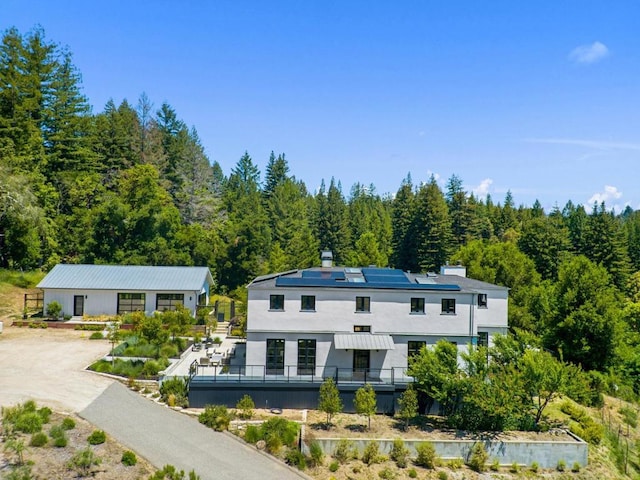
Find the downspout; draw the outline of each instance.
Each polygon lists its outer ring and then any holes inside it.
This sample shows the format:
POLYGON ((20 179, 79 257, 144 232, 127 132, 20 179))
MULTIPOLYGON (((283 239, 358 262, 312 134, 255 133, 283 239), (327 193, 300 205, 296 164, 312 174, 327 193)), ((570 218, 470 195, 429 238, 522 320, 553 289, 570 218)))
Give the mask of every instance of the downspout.
POLYGON ((475 307, 474 303, 475 295, 472 293, 470 294, 471 298, 470 304, 469 327, 469 336, 471 340, 472 345, 477 345, 477 340, 475 335, 474 337, 474 317, 475 307))

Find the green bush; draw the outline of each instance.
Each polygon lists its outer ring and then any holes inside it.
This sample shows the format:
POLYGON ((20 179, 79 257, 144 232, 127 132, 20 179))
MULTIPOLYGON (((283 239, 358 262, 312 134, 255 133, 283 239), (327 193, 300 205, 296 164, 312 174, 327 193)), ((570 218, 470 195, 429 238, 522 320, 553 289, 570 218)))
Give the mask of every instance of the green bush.
POLYGON ((295 422, 287 420, 281 417, 273 417, 263 423, 260 428, 261 432, 261 438, 265 440, 268 450, 274 452, 279 449, 277 440, 279 440, 280 444, 290 447, 295 445, 298 435, 300 426, 295 422), (275 449, 270 448, 271 444, 275 449))
POLYGON ((297 449, 291 448, 286 452, 285 457, 285 462, 290 465, 294 466, 302 471, 306 469, 306 460, 304 454, 297 449))
POLYGON ((320 444, 316 441, 312 441, 309 446, 309 451, 311 460, 314 466, 319 466, 323 464, 324 458, 324 453, 320 444))
POLYGON ((260 431, 258 427, 254 425, 248 425, 245 430, 244 437, 245 441, 248 443, 254 444, 261 440, 261 435, 260 431))
POLYGON ((173 345, 168 344, 161 347, 159 352, 159 356, 169 358, 173 358, 177 357, 179 352, 177 347, 173 345))
POLYGON ((339 469, 340 463, 336 460, 335 460, 330 463, 329 468, 330 472, 334 473, 339 469))
POLYGON ((454 459, 450 459, 447 463, 448 467, 455 470, 462 468, 463 465, 464 467, 464 460, 461 458, 452 458, 454 459))
POLYGON ((409 454, 409 450, 402 439, 398 438, 394 439, 391 450, 389 456, 396 464, 400 468, 405 468, 407 465, 407 461, 409 454))
POLYGON ((578 473, 580 471, 581 467, 581 465, 577 462, 575 462, 572 467, 571 471, 574 473, 578 473))
POLYGON ((442 471, 442 470, 438 472, 437 476, 439 480, 446 480, 448 479, 448 475, 446 471, 442 471))
POLYGON ((163 369, 158 361, 154 360, 147 360, 144 364, 142 368, 141 372, 144 376, 148 378, 148 377, 157 376, 159 372, 163 369))
POLYGON ((40 447, 45 446, 48 442, 48 436, 43 432, 37 432, 32 435, 29 445, 35 447, 40 447))
POLYGON ((428 442, 422 442, 415 446, 417 455, 415 462, 417 465, 422 466, 426 468, 431 469, 435 468, 437 461, 437 457, 436 453, 435 448, 432 443, 428 442))
POLYGON ((188 405, 188 390, 186 380, 180 377, 175 377, 163 381, 159 390, 162 402, 168 403, 169 395, 174 395, 175 401, 178 406, 187 407, 188 405))
POLYGON ((388 467, 384 467, 383 469, 378 472, 378 475, 381 479, 386 480, 392 480, 396 478, 397 474, 392 470, 388 467))
POLYGON ((631 407, 625 406, 619 409, 619 411, 622 417, 624 422, 632 428, 636 428, 638 424, 638 414, 636 410, 631 407))
POLYGON ((96 331, 92 333, 89 338, 91 340, 100 340, 104 339, 102 332, 96 331))
POLYGON ((65 417, 62 421, 61 424, 61 428, 64 430, 71 430, 75 428, 76 424, 73 418, 69 417, 65 417))
POLYGON ((43 424, 45 424, 49 423, 49 420, 52 413, 52 410, 48 407, 45 406, 37 410, 38 415, 41 417, 43 424))
POLYGON ((101 460, 90 447, 84 449, 76 452, 68 463, 69 468, 78 472, 80 476, 88 476, 91 471, 92 467, 100 464, 101 460))
POLYGON ((353 441, 346 439, 340 439, 337 444, 334 451, 333 456, 337 460, 342 464, 344 464, 353 459, 358 457, 357 450, 353 441))
POLYGON ((530 467, 530 471, 534 473, 537 473, 539 470, 539 464, 537 462, 533 462, 530 467))
POLYGON ((128 450, 123 452, 121 459, 121 463, 126 466, 135 466, 137 463, 137 458, 135 453, 131 451, 128 450))
POLYGON ((560 472, 564 472, 566 469, 566 462, 562 459, 558 461, 556 468, 556 470, 560 472))
POLYGON ((493 471, 499 471, 500 469, 500 463, 498 459, 497 458, 491 463, 490 468, 493 471))
POLYGON ((94 430, 89 436, 87 440, 88 440, 89 444, 94 445, 103 444, 106 440, 106 435, 104 431, 100 430, 94 430))
POLYGON ((80 324, 75 327, 74 326, 74 330, 99 332, 105 329, 104 325, 96 324, 80 324))
POLYGON ((199 422, 217 431, 227 430, 231 420, 231 416, 226 406, 222 405, 206 405, 204 412, 199 415, 199 422))
POLYGON ((68 442, 68 438, 65 432, 63 434, 59 436, 53 437, 53 445, 58 448, 63 448, 67 446, 68 442))
POLYGON ((517 473, 520 471, 520 467, 518 463, 514 461, 511 466, 509 471, 512 473, 517 473))
POLYGON ((253 400, 249 395, 245 394, 236 404, 236 408, 239 412, 239 418, 247 420, 253 417, 253 409, 255 408, 255 404, 253 400))
POLYGON ((15 424, 15 428, 19 431, 26 433, 34 433, 42 430, 43 421, 41 416, 36 412, 25 412, 17 418, 15 424))
POLYGON ((384 459, 379 450, 379 442, 372 440, 366 444, 363 452, 362 459, 363 462, 368 465, 379 463, 381 463, 384 459))
POLYGON ((407 473, 410 479, 411 478, 417 478, 417 471, 414 469, 416 468, 412 468, 408 470, 407 473))
POLYGON ((488 460, 489 456, 483 444, 478 442, 473 445, 468 463, 469 467, 477 472, 484 472, 486 469, 486 463, 488 460))

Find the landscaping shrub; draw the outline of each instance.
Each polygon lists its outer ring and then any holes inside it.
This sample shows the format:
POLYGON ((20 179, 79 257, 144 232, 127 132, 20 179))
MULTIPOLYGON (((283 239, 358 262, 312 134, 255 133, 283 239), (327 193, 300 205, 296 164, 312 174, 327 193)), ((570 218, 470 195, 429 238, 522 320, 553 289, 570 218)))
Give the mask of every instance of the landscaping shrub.
POLYGON ((439 471, 437 475, 438 479, 441 480, 446 480, 448 479, 448 475, 446 471, 439 471))
POLYGON ((432 443, 428 442, 422 442, 415 446, 417 455, 415 463, 420 466, 431 469, 435 468, 437 459, 435 448, 432 443))
POLYGON ((19 431, 26 433, 34 433, 42 430, 43 421, 41 416, 36 412, 25 412, 18 417, 15 422, 15 428, 19 431))
POLYGON ((309 446, 309 451, 311 460, 314 466, 319 466, 323 464, 324 458, 324 453, 320 444, 316 441, 312 441, 309 446))
MULTIPOLYGON (((74 330, 85 331, 102 332, 100 331, 104 330, 104 325, 96 324, 80 324, 76 326, 75 325, 74 330)), ((99 338, 103 338, 102 336, 99 338)))
POLYGON ((378 472, 378 475, 381 479, 386 480, 392 480, 396 478, 397 474, 392 470, 388 467, 384 467, 383 469, 378 472))
POLYGON ((566 469, 566 462, 562 459, 558 461, 556 468, 556 470, 560 472, 564 472, 566 469))
POLYGON ((494 459, 494 460, 490 466, 490 469, 493 471, 499 471, 500 467, 500 464, 498 459, 494 459))
POLYGON ((530 471, 534 473, 537 473, 539 470, 539 464, 537 462, 533 462, 530 467, 530 471))
POLYGON ((61 428, 64 430, 71 430, 75 428, 76 424, 74 419, 70 417, 66 417, 62 420, 61 424, 61 428))
POLYGON ((104 339, 102 332, 100 332, 96 331, 91 334, 89 338, 91 340, 100 340, 104 339))
POLYGON ((178 357, 179 351, 178 353, 178 348, 174 345, 167 344, 167 345, 162 346, 159 351, 159 356, 162 357, 169 358, 173 358, 178 357))
POLYGON ((304 454, 297 449, 293 448, 287 451, 285 455, 285 462, 290 465, 294 466, 300 470, 306 470, 306 460, 304 454))
POLYGON ((255 404, 253 400, 249 395, 245 394, 236 404, 236 408, 239 412, 239 417, 246 420, 252 418, 253 414, 253 409, 255 408, 255 404))
POLYGON ((89 436, 87 440, 88 440, 89 444, 94 445, 103 444, 106 440, 106 435, 104 431, 100 430, 94 430, 89 436))
POLYGON ((217 431, 227 430, 231 420, 231 416, 228 411, 227 407, 223 405, 206 405, 204 412, 199 415, 199 422, 217 431))
POLYGON ((91 471, 92 467, 100 464, 101 460, 93 451, 90 447, 84 449, 76 452, 68 463, 68 467, 77 472, 81 476, 87 476, 91 471))
POLYGON ((580 471, 581 467, 579 463, 577 462, 575 462, 572 467, 571 471, 574 473, 578 473, 580 471))
POLYGON ((157 376, 158 374, 163 368, 158 361, 154 360, 147 360, 144 364, 142 368, 141 372, 144 376, 148 378, 153 376, 157 376))
POLYGON ((43 432, 37 432, 32 435, 29 445, 35 447, 41 447, 47 444, 48 442, 48 436, 43 432))
POLYGON ((123 452, 121 459, 121 463, 126 466, 135 466, 137 463, 137 458, 134 452, 128 450, 123 452))
POLYGON ((41 417, 43 424, 49 423, 49 420, 52 413, 52 410, 48 407, 45 406, 37 410, 38 415, 41 417))
POLYGON ((281 417, 273 417, 263 423, 260 428, 261 434, 261 438, 265 440, 268 452, 277 452, 281 445, 290 446, 294 446, 298 437, 299 425, 295 422, 287 420, 281 417))
POLYGON ((412 468, 408 470, 407 473, 410 479, 411 478, 417 478, 417 470, 416 472, 415 468, 412 468))
POLYGON ((366 444, 363 453, 362 460, 365 464, 369 465, 377 463, 384 461, 384 456, 380 454, 379 447, 379 442, 372 440, 366 444))
POLYGON ((337 460, 342 464, 346 463, 351 460, 358 457, 357 450, 353 441, 346 439, 340 439, 337 444, 334 451, 333 456, 337 460))
POLYGON ((260 431, 258 427, 254 425, 248 425, 246 428, 244 436, 245 441, 249 443, 254 444, 258 441, 261 440, 261 436, 260 431))
POLYGON ((398 438, 393 441, 392 447, 390 453, 390 457, 396 464, 400 468, 405 468, 407 465, 407 461, 409 454, 409 449, 405 445, 404 441, 398 438))
POLYGON ((162 402, 168 403, 168 398, 170 394, 174 394, 175 403, 179 406, 188 407, 188 390, 186 380, 180 377, 175 377, 163 381, 159 390, 162 402))
POLYGON ((329 468, 330 472, 334 473, 339 469, 340 463, 336 460, 335 460, 330 463, 329 468))
POLYGON ((484 472, 486 469, 486 463, 488 460, 489 456, 483 444, 478 442, 473 445, 468 463, 469 467, 477 472, 484 472))

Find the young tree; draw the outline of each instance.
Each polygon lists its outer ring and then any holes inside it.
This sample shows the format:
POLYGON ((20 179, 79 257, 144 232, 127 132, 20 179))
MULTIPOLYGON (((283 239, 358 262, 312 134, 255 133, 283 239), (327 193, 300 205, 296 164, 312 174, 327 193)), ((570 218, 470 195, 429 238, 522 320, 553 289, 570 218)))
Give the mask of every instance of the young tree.
POLYGON ((418 415, 418 399, 416 391, 410 383, 404 392, 402 393, 398 402, 400 407, 398 414, 400 418, 405 419, 405 430, 408 428, 410 420, 414 418, 418 415))
POLYGON ((107 338, 111 344, 112 367, 115 363, 115 358, 113 352, 116 345, 120 339, 120 322, 116 321, 108 322, 107 329, 107 338))
POLYGON ((377 407, 376 396, 375 392, 370 384, 366 383, 363 387, 359 388, 355 393, 354 404, 357 413, 368 417, 368 428, 370 431, 371 423, 371 416, 375 415, 377 407))
POLYGON ((333 415, 342 411, 343 407, 342 401, 340 397, 338 389, 333 379, 334 378, 327 378, 322 384, 320 388, 319 394, 318 409, 327 414, 327 426, 331 427, 331 418, 333 415))

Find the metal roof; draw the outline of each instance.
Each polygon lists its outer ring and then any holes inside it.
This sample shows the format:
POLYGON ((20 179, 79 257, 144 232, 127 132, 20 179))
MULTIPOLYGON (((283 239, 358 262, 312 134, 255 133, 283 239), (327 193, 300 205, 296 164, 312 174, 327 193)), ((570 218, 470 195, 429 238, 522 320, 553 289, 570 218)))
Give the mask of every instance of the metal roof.
POLYGON ((367 333, 361 333, 359 334, 334 334, 334 340, 335 348, 339 350, 393 350, 396 348, 391 335, 379 335, 367 333))
POLYGON ((42 289, 74 289, 103 290, 146 290, 169 291, 201 291, 206 282, 212 286, 213 280, 208 267, 170 266, 99 265, 69 264, 57 264, 37 286, 42 289))

